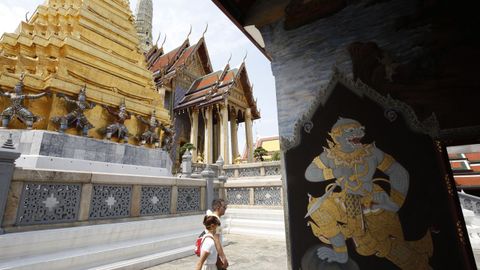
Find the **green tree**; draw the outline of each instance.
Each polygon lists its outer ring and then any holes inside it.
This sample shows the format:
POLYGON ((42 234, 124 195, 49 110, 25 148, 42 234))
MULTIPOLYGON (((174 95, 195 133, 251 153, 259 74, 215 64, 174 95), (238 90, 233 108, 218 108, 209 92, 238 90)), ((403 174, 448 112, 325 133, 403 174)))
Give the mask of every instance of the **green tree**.
POLYGON ((182 159, 182 157, 186 150, 190 150, 188 151, 194 150, 196 149, 194 145, 191 143, 186 143, 181 146, 179 152, 180 150, 180 159, 182 159))
POLYGON ((260 146, 255 149, 253 154, 256 161, 258 162, 260 161, 264 161, 263 155, 264 156, 268 154, 267 150, 266 150, 262 147, 260 146))
POLYGON ((280 160, 281 154, 280 156, 280 151, 276 151, 272 153, 272 161, 276 161, 280 160))

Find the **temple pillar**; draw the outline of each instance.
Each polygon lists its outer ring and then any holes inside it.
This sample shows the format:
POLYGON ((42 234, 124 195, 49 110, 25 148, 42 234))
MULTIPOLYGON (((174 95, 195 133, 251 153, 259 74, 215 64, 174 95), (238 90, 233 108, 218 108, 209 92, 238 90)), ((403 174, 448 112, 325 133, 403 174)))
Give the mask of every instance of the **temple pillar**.
POLYGON ((231 137, 231 141, 232 157, 231 164, 235 164, 235 160, 238 156, 238 141, 237 132, 238 130, 237 117, 236 113, 232 113, 230 124, 231 132, 230 130, 231 137))
POLYGON ((192 149, 192 162, 197 162, 197 158, 198 140, 198 109, 193 109, 191 113, 191 126, 190 139, 190 143, 194 145, 194 146, 196 148, 192 149))
POLYGON ((213 139, 213 156, 212 154, 213 160, 211 161, 215 162, 221 154, 220 149, 220 140, 221 120, 221 114, 217 104, 217 108, 218 109, 214 110, 216 114, 214 118, 215 122, 214 120, 213 127, 213 134, 214 132, 213 139))
POLYGON ((205 131, 204 152, 204 162, 208 164, 212 164, 213 162, 213 122, 212 107, 207 107, 204 114, 206 122, 205 127, 205 131))
POLYGON ((221 109, 220 116, 221 121, 220 134, 220 155, 221 155, 223 159, 225 164, 229 164, 229 157, 228 136, 228 109, 227 102, 225 102, 225 103, 221 109))
POLYGON ((164 104, 165 97, 166 91, 165 87, 158 87, 157 90, 160 96, 161 104, 164 104))
POLYGON ((247 107, 245 114, 245 123, 246 139, 247 159, 249 163, 253 162, 253 144, 252 125, 252 120, 251 109, 247 107))

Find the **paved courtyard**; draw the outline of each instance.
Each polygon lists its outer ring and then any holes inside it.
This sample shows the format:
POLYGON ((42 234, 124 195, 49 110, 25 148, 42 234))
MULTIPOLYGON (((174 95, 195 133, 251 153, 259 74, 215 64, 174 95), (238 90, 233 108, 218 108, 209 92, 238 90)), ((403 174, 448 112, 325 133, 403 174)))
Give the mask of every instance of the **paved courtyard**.
MULTIPOLYGON (((263 237, 257 237, 241 235, 233 235, 229 234, 227 237, 229 243, 225 248, 225 252, 230 262, 229 270, 242 270, 246 269, 253 270, 263 270, 268 269, 283 270, 287 270, 287 263, 286 246, 285 241, 277 240, 273 240, 263 237)), ((149 270, 183 270, 194 269, 198 257, 194 255, 188 257, 155 266, 156 267, 146 268, 149 270)))

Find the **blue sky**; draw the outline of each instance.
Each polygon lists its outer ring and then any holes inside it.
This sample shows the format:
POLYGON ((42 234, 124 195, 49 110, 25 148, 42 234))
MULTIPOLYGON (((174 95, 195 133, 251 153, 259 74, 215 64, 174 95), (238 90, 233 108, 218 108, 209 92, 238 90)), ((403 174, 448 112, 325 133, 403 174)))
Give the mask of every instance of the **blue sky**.
MULTIPOLYGON (((192 44, 198 41, 207 23, 209 27, 205 37, 212 64, 214 70, 223 69, 231 53, 233 55, 229 65, 233 68, 239 66, 246 52, 248 52, 246 63, 250 81, 254 86, 254 93, 262 118, 254 122, 253 131, 253 139, 270 136, 278 135, 277 112, 274 81, 269 62, 263 55, 243 34, 210 0, 153 0, 154 17, 153 22, 153 41, 157 39, 158 33, 162 33, 161 42, 166 33, 167 37, 164 47, 166 51, 174 49, 184 41, 191 25, 193 29, 189 39, 192 44)), ((29 16, 34 12, 37 5, 45 3, 45 0, 0 0, 0 34, 4 32, 14 32, 21 20, 25 20, 25 14, 29 11, 29 16)), ((242 151, 245 143, 244 126, 240 125, 238 134, 240 151, 242 151)), ((131 12, 135 12, 137 0, 130 0, 131 12)))

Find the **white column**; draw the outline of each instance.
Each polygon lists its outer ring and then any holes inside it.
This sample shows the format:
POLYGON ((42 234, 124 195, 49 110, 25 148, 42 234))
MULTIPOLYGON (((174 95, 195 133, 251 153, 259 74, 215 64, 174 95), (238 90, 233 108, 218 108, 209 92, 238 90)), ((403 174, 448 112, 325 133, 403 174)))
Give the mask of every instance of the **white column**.
POLYGON ((245 114, 245 122, 246 140, 247 156, 247 160, 249 163, 253 162, 253 144, 252 125, 252 120, 251 109, 247 107, 245 114))
POLYGON ((192 162, 197 162, 197 158, 198 140, 198 109, 193 109, 191 115, 192 113, 190 120, 191 118, 191 126, 190 139, 190 143, 194 145, 196 149, 192 149, 192 162))
POLYGON ((205 127, 205 134, 204 153, 205 157, 204 158, 204 162, 208 164, 212 164, 213 162, 213 120, 212 109, 213 108, 209 107, 205 109, 205 118, 206 122, 205 127))
POLYGON ((162 103, 161 103, 163 106, 164 102, 166 90, 165 87, 160 87, 159 89, 158 87, 158 92, 160 96, 160 99, 162 103))
POLYGON ((220 113, 221 119, 220 142, 220 152, 224 161, 224 164, 230 164, 228 141, 229 143, 228 136, 228 107, 226 101, 224 105, 221 109, 221 115, 220 113))
MULTIPOLYGON (((232 157, 231 164, 235 164, 235 160, 238 156, 238 143, 237 130, 238 132, 237 116, 235 112, 231 114, 231 118, 230 125, 231 131, 230 129, 231 139, 232 157)), ((228 164, 227 162, 224 164, 228 164)))
POLYGON ((216 110, 212 109, 212 114, 213 116, 214 110, 216 113, 217 114, 213 117, 215 118, 216 116, 217 122, 213 124, 213 141, 212 146, 213 156, 213 161, 214 163, 218 159, 221 154, 220 143, 221 137, 220 139, 221 125, 221 113, 219 108, 218 106, 216 110))

